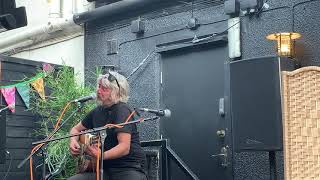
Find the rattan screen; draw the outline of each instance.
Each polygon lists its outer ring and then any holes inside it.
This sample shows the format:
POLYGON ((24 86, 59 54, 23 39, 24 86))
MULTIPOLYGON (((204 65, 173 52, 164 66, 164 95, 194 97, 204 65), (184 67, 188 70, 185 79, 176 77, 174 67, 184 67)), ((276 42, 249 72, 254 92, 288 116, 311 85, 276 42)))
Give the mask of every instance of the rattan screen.
POLYGON ((283 110, 283 126, 284 148, 285 180, 320 180, 320 67, 309 66, 311 67, 306 67, 290 72, 282 72, 283 110))

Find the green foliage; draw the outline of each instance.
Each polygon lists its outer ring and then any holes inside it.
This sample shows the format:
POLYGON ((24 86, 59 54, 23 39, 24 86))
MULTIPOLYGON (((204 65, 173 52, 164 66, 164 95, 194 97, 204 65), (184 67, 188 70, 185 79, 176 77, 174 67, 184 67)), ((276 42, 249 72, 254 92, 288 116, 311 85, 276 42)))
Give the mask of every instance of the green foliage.
MULTIPOLYGON (((31 111, 41 117, 40 124, 40 128, 36 130, 35 134, 46 137, 52 132, 55 125, 64 108, 69 101, 94 92, 95 87, 87 87, 79 85, 75 80, 73 69, 63 66, 61 69, 46 76, 44 80, 46 91, 46 99, 44 100, 38 97, 36 93, 33 93, 31 100, 31 111)), ((69 139, 64 139, 49 143, 47 147, 48 154, 47 155, 46 162, 50 171, 53 171, 61 166, 63 170, 55 179, 65 179, 76 173, 75 172, 75 163, 76 159, 72 157, 69 151, 69 139)), ((70 129, 82 119, 95 105, 94 103, 86 103, 84 107, 67 121, 62 128, 58 131, 54 137, 61 137, 69 134, 70 129)), ((77 105, 71 104, 65 112, 60 124, 75 110, 77 109, 77 105)))

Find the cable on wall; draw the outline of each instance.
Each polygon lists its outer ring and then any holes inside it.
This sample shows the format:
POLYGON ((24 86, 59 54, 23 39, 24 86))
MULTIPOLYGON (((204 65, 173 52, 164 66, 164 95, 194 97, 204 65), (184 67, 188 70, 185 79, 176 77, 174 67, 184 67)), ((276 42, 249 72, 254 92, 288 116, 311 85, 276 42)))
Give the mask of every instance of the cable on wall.
POLYGON ((141 68, 141 67, 145 62, 155 51, 154 49, 153 51, 152 51, 141 61, 137 67, 133 69, 133 70, 127 77, 127 79, 131 79, 130 78, 137 70, 141 68))

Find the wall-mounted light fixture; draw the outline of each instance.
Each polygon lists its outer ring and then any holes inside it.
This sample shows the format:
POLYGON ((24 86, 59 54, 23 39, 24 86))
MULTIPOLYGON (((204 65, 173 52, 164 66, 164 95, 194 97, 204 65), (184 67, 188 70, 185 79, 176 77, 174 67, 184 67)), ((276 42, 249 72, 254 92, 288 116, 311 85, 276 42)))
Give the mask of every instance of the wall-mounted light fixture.
POLYGON ((134 33, 139 34, 143 34, 145 31, 145 21, 144 21, 139 18, 140 19, 135 20, 131 22, 131 32, 134 33))
POLYGON ((277 52, 279 56, 281 56, 292 57, 294 53, 293 44, 293 40, 296 39, 300 38, 302 36, 298 33, 290 32, 283 32, 281 33, 277 33, 271 34, 266 37, 269 40, 276 40, 277 42, 277 52))

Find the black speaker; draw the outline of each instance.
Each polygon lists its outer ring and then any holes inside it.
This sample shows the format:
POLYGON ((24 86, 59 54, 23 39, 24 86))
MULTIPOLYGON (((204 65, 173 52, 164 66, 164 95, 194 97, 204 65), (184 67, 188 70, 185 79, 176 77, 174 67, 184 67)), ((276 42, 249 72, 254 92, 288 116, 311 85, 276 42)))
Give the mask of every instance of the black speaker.
POLYGON ((259 58, 236 61, 230 63, 230 87, 231 109, 234 149, 236 152, 253 150, 254 151, 273 151, 282 150, 282 123, 281 100, 281 71, 286 70, 294 70, 294 64, 293 60, 287 58, 273 57, 263 57, 259 58))
MULTIPOLYGON (((5 150, 6 146, 6 112, 4 111, 3 110, 0 114, 0 164, 4 164, 6 160, 5 150)), ((0 110, 1 109, 4 107, 0 106, 0 110)))
POLYGON ((0 32, 13 29, 22 27, 27 25, 27 16, 26 12, 25 7, 20 7, 16 8, 16 5, 15 0, 1 0, 0 7, 0 32))

